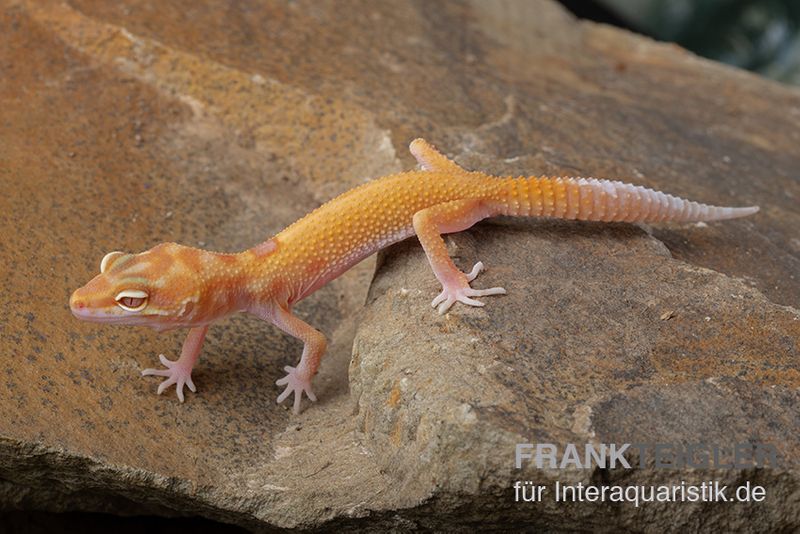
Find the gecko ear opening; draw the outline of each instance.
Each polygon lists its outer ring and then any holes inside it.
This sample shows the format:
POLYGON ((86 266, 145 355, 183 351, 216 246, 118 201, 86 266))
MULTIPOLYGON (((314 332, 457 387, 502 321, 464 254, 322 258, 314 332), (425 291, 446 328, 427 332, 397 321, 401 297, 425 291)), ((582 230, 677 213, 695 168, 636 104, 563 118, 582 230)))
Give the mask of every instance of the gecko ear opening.
POLYGON ((105 255, 102 259, 100 265, 100 273, 104 273, 108 269, 109 269, 114 262, 122 256, 126 254, 122 253, 124 252, 114 251, 105 255))

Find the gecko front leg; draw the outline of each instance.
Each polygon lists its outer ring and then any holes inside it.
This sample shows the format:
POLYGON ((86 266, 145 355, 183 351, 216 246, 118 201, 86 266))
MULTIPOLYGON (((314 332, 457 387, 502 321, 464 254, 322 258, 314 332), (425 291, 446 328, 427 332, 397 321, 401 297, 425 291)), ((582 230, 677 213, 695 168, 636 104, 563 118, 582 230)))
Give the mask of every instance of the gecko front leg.
POLYGON ((191 378, 192 369, 199 357, 209 325, 191 328, 182 348, 181 354, 177 361, 168 360, 163 354, 159 355, 160 362, 168 369, 157 369, 149 368, 142 371, 142 376, 150 375, 168 377, 159 384, 157 392, 160 396, 171 384, 176 384, 176 392, 180 402, 184 402, 183 388, 185 384, 192 392, 196 392, 196 388, 191 378))
POLYGON ((311 386, 311 381, 319 367, 321 359, 326 349, 327 343, 324 335, 291 313, 288 307, 278 305, 271 309, 269 313, 265 313, 262 318, 270 321, 281 330, 302 341, 304 346, 300 361, 296 367, 287 366, 283 368, 288 374, 275 382, 278 386, 287 386, 277 399, 280 404, 294 392, 293 412, 299 414, 302 396, 304 392, 313 403, 317 400, 311 386))

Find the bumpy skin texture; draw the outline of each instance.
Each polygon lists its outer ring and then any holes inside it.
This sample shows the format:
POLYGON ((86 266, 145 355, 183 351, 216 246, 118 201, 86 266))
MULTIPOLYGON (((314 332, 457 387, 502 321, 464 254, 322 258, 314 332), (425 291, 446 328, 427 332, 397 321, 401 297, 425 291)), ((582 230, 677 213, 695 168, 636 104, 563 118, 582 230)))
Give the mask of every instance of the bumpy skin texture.
POLYGON ((479 261, 468 275, 458 270, 448 255, 441 234, 463 231, 484 218, 499 215, 550 217, 585 220, 641 222, 704 221, 739 217, 755 213, 759 208, 730 208, 707 206, 622 182, 571 178, 499 178, 462 169, 419 138, 409 145, 422 170, 384 176, 340 195, 261 244, 238 254, 221 254, 165 242, 141 254, 109 253, 101 261, 101 273, 72 295, 69 306, 76 317, 89 321, 149 326, 156 329, 191 328, 177 362, 160 355, 164 369, 145 369, 142 374, 166 377, 157 390, 159 394, 173 383, 182 402, 184 385, 195 391, 190 372, 198 359, 209 324, 223 316, 242 311, 255 314, 305 343, 298 367, 286 367, 287 375, 276 383, 287 386, 277 402, 294 393, 294 411, 299 412, 302 393, 316 401, 310 384, 326 348, 326 337, 291 313, 292 306, 376 251, 416 234, 443 289, 431 304, 443 314, 456 302, 482 307, 476 297, 506 293, 503 288, 473 289, 469 284, 484 266, 479 261))

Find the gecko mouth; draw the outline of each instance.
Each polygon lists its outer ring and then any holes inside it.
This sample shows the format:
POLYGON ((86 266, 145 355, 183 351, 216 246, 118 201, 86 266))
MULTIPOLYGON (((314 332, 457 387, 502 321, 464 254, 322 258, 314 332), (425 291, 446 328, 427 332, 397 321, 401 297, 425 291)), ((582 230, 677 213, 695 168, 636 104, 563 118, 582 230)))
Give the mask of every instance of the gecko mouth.
POLYGON ((147 323, 147 317, 140 316, 124 315, 108 314, 98 311, 86 308, 81 308, 71 307, 72 314, 77 318, 85 321, 103 323, 122 323, 131 325, 147 323))

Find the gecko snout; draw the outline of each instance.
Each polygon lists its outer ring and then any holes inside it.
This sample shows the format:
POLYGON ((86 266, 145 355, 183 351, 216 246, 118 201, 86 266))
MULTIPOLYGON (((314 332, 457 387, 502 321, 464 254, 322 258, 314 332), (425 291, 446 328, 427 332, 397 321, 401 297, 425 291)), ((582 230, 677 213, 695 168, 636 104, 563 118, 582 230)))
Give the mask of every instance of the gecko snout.
POLYGON ((87 304, 86 300, 82 299, 79 294, 79 289, 71 295, 69 302, 69 306, 71 311, 75 317, 80 318, 85 318, 88 314, 87 304))

